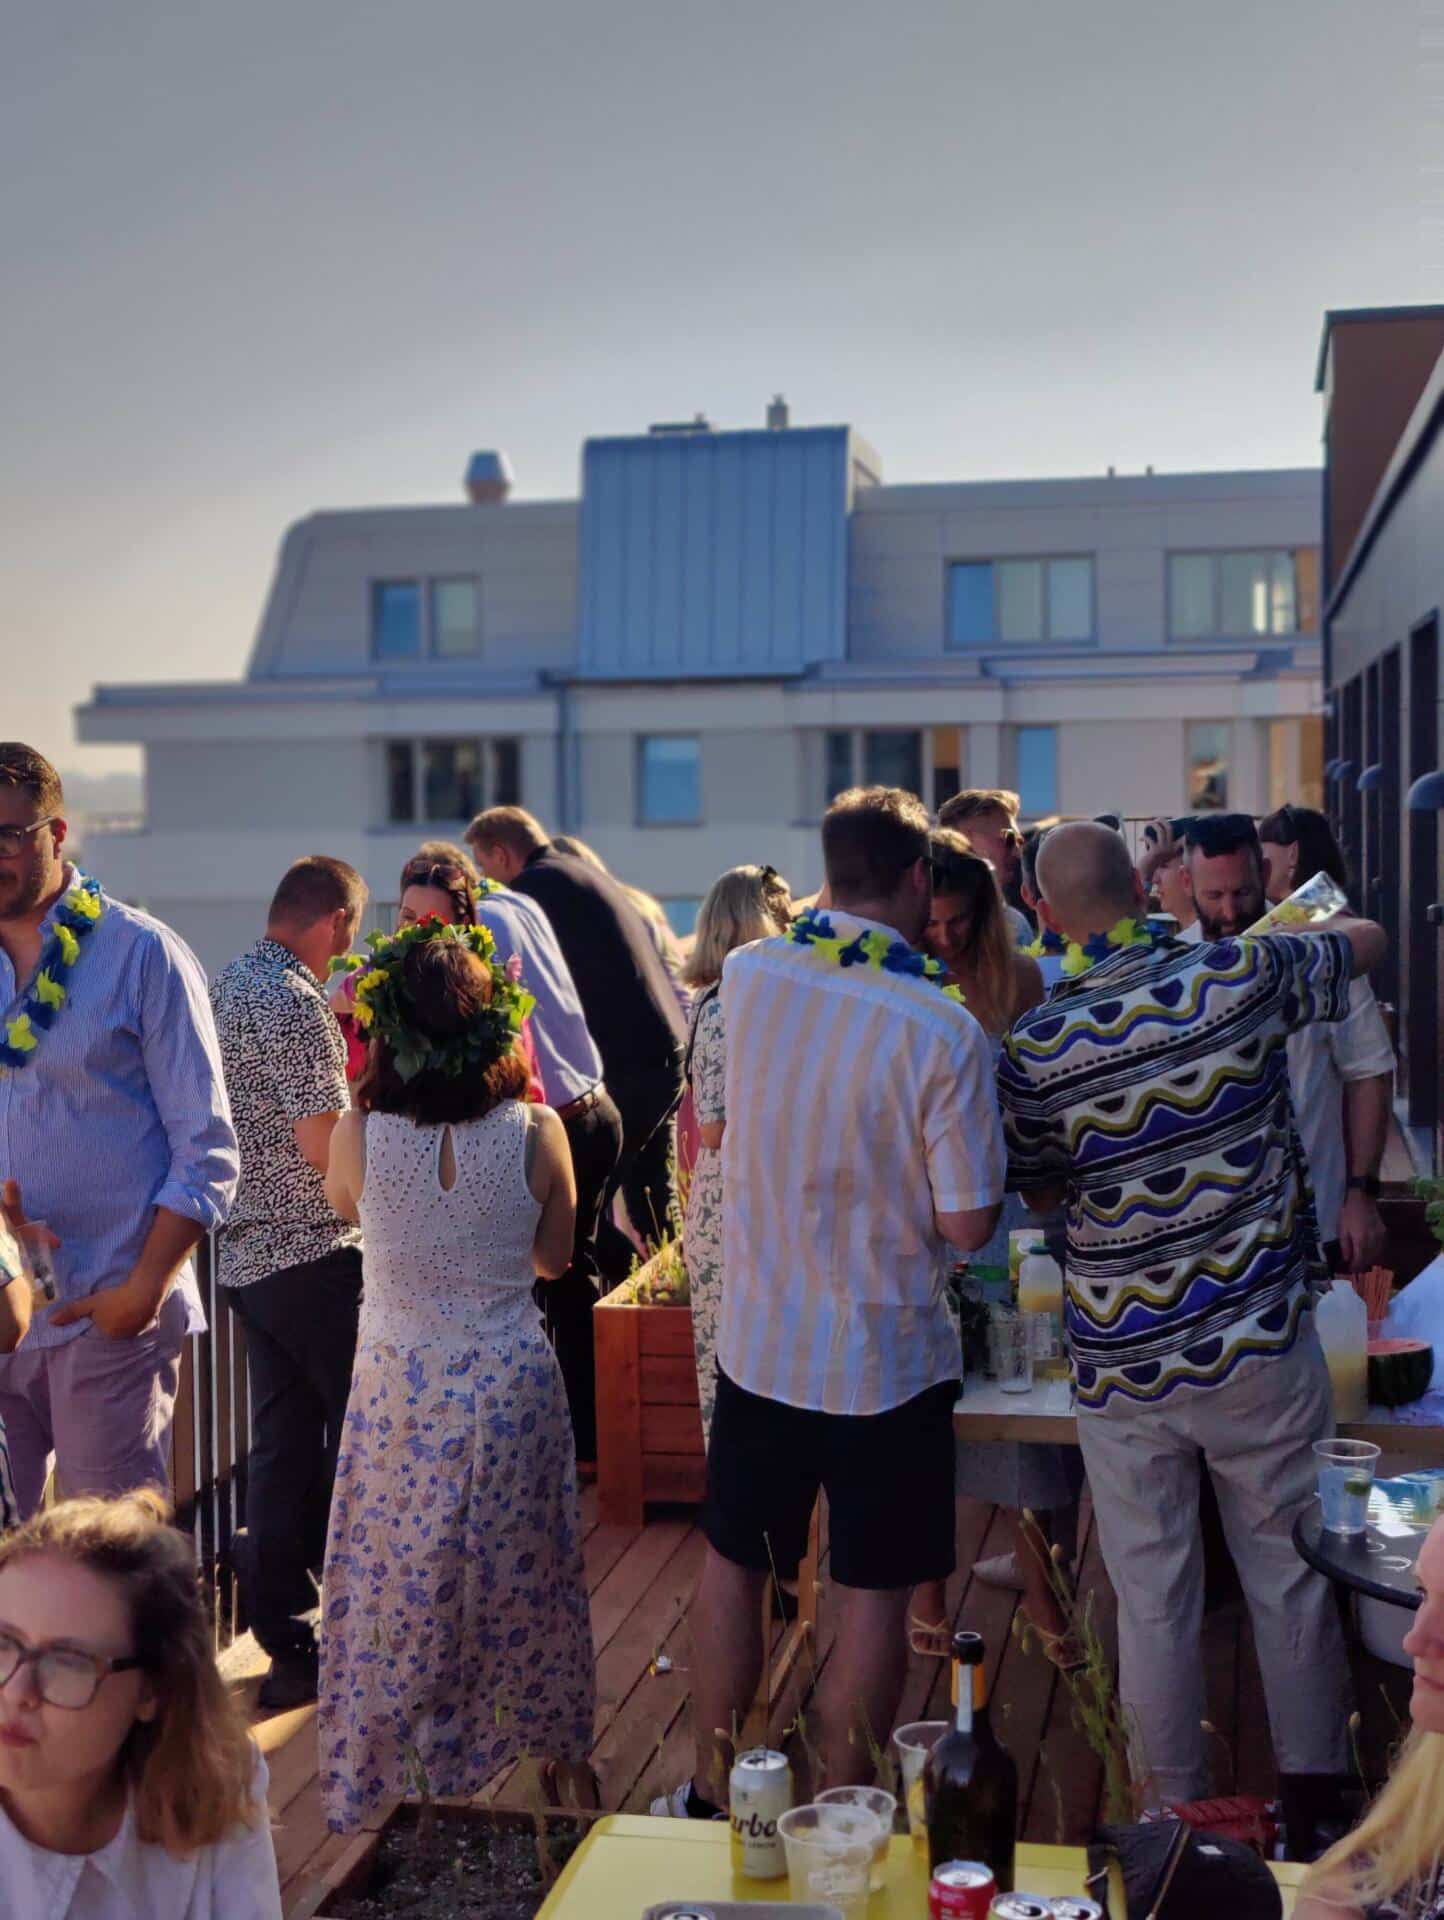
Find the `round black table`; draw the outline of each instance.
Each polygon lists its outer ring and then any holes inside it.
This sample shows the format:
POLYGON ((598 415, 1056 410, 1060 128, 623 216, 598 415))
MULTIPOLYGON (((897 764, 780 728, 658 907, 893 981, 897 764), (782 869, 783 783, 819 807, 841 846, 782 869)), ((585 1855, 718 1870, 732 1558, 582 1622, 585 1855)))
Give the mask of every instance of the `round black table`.
POLYGON ((1293 1529, 1294 1548, 1309 1565, 1340 1585, 1382 1602, 1417 1611, 1422 1598, 1416 1582, 1415 1564, 1425 1533, 1421 1530, 1381 1532, 1374 1522, 1375 1507, 1371 1499, 1370 1523, 1364 1534, 1347 1536, 1323 1530, 1321 1508, 1315 1499, 1296 1519, 1293 1529))

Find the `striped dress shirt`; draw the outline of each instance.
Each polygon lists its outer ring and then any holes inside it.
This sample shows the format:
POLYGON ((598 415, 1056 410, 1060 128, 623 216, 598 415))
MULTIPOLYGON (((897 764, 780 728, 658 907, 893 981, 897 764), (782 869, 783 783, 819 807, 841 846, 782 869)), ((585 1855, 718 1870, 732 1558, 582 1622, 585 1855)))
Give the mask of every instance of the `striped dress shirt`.
MULTIPOLYGON (((123 1283, 136 1262, 158 1206, 213 1230, 224 1222, 236 1188, 239 1164, 204 973, 195 957, 171 928, 106 895, 104 916, 86 938, 66 983, 67 1001, 26 1065, 0 1075, 0 1176, 18 1179, 27 1215, 45 1220, 61 1241, 53 1261, 60 1303, 123 1283)), ((63 1345, 89 1331, 89 1320, 55 1330, 47 1313, 37 1312, 22 1352, 63 1345)), ((187 1261, 175 1284, 188 1305, 187 1332, 206 1325, 192 1266, 187 1261)), ((20 989, 8 957, 0 951, 0 1013, 12 1004, 20 989)), ((81 877, 68 869, 68 887, 81 877)))
MULTIPOLYGON (((860 966, 845 968, 810 947, 779 936, 738 950, 726 962, 721 992, 726 1035, 726 1130, 722 1144, 724 1287, 718 1344, 719 1366, 736 1385, 774 1401, 839 1414, 880 1413, 960 1374, 959 1336, 943 1295, 949 1255, 935 1215, 992 1207, 1004 1194, 1004 1157, 990 1045, 975 1019, 928 981, 860 966)), ((828 916, 844 940, 875 925, 833 909, 828 916)))

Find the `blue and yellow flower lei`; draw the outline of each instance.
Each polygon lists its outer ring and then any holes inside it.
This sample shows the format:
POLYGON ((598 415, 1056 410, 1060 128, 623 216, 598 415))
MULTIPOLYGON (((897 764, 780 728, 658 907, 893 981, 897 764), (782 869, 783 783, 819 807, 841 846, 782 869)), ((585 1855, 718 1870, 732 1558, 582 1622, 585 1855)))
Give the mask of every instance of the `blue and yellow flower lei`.
POLYGON ((1086 942, 1067 941, 1062 970, 1065 977, 1079 976, 1110 956, 1114 952, 1136 947, 1150 949, 1157 944, 1157 937, 1144 920, 1130 916, 1118 921, 1108 932, 1091 935, 1086 942))
POLYGON ((1020 949, 1024 954, 1035 959, 1060 957, 1067 954, 1068 944, 1063 937, 1051 929, 1044 927, 1034 940, 1020 949))
POLYGON ((945 997, 964 1005, 963 993, 954 985, 947 984, 945 971, 939 962, 875 927, 849 940, 839 936, 826 912, 810 907, 797 917, 785 938, 800 947, 812 948, 841 967, 861 966, 906 977, 925 979, 939 987, 945 997))
POLYGON ((105 907, 101 889, 94 880, 82 879, 63 896, 53 914, 53 931, 42 952, 36 975, 16 1014, 4 1021, 4 1038, 0 1045, 0 1069, 13 1070, 26 1066, 39 1047, 40 1035, 51 1027, 67 1000, 66 978, 77 963, 82 942, 104 916, 105 907))

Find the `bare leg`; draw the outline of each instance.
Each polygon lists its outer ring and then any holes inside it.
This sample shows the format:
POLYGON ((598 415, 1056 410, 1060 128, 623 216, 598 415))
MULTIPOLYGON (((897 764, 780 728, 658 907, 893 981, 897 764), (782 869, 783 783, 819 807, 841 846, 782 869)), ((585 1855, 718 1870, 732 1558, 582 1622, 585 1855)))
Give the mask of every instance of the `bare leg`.
POLYGON ((826 1786, 865 1784, 875 1779, 878 1753, 886 1751, 904 1682, 907 1653, 904 1628, 910 1589, 865 1590, 832 1583, 829 1591, 837 1607, 837 1636, 820 1692, 821 1758, 826 1786))
POLYGON ((692 1639, 692 1698, 696 1752, 695 1793, 725 1808, 734 1732, 740 1729, 752 1705, 762 1670, 761 1604, 767 1573, 736 1566, 709 1546, 690 1612, 692 1639))

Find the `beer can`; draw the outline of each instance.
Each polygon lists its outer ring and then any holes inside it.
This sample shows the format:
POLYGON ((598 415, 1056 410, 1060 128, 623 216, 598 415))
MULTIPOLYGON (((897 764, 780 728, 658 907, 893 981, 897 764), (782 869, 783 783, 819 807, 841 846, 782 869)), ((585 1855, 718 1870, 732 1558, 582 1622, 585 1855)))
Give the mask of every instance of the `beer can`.
POLYGON ((792 1779, 790 1766, 784 1753, 757 1747, 738 1755, 729 1780, 729 1806, 733 1870, 744 1877, 765 1880, 781 1878, 787 1872, 785 1849, 777 1825, 779 1817, 792 1806, 792 1779))
POLYGON ((1052 1903, 1043 1897, 1024 1893, 1000 1893, 994 1899, 989 1915, 989 1920, 1052 1920, 1056 1910, 1052 1903))
POLYGON ((1080 1896, 1064 1896, 1051 1899, 1051 1909, 1056 1920, 1104 1920, 1104 1909, 1092 1899, 1080 1896))
POLYGON ((932 1873, 929 1890, 929 1920, 988 1920, 996 1890, 995 1876, 986 1865, 974 1862, 954 1861, 940 1864, 932 1873))

